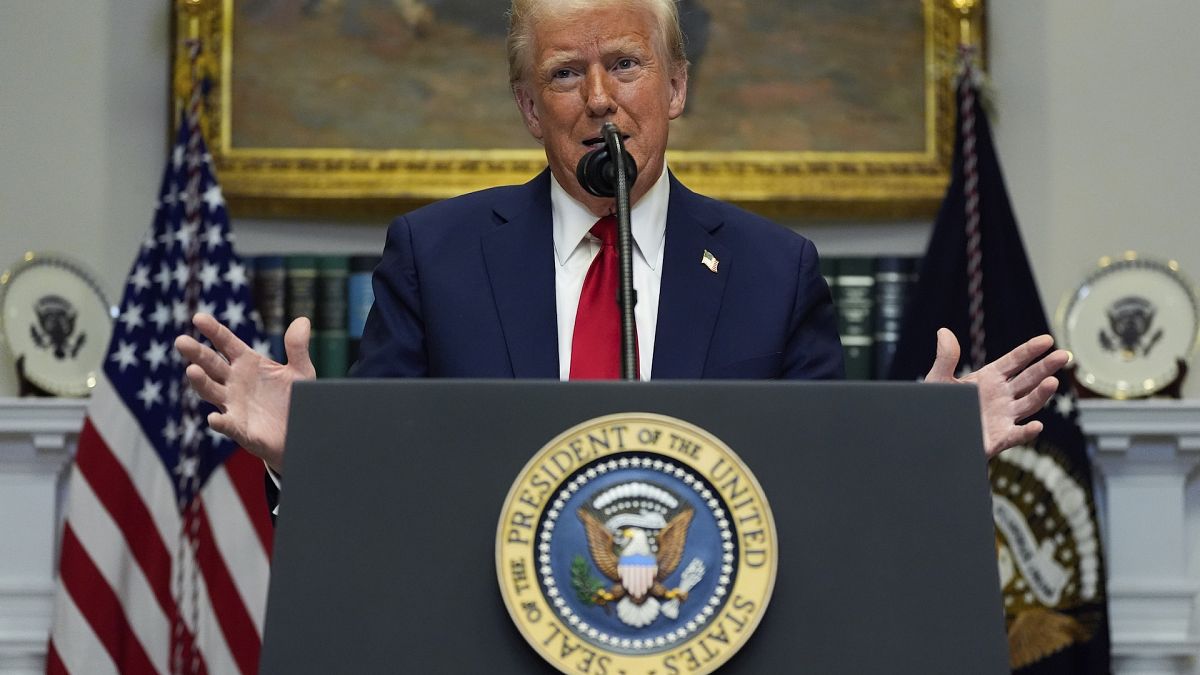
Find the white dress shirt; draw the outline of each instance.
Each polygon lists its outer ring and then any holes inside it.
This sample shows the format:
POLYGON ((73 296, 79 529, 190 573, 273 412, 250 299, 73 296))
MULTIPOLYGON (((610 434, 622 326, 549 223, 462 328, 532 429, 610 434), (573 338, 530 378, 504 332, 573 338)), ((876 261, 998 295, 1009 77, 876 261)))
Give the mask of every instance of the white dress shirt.
MULTIPOLYGON (((560 379, 569 379, 574 328, 578 304, 587 271, 600 250, 600 240, 588 232, 599 219, 566 191, 551 174, 551 197, 556 270, 555 281, 560 379)), ((639 357, 639 375, 642 380, 650 379, 654 349, 669 193, 669 181, 665 167, 654 185, 631 209, 631 226, 634 242, 633 277, 637 300, 635 312, 639 357)))

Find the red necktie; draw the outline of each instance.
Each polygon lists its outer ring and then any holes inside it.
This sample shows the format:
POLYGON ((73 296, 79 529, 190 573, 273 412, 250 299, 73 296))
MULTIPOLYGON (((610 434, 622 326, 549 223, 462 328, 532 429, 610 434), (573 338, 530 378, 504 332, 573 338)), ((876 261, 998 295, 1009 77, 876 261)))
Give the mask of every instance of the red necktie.
POLYGON ((616 220, 614 216, 602 217, 589 231, 601 241, 601 249, 587 270, 578 305, 572 342, 570 379, 617 379, 621 378, 620 335, 620 313, 617 301, 618 277, 618 255, 616 249, 616 220))

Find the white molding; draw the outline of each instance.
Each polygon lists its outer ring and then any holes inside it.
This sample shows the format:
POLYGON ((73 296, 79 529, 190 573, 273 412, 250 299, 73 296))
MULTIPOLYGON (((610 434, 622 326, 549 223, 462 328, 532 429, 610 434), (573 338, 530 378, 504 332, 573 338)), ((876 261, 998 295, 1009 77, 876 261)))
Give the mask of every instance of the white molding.
POLYGON ((79 433, 88 399, 26 398, 0 397, 0 436, 25 435, 45 435, 53 437, 79 433))
POLYGON ((1136 440, 1140 443, 1168 440, 1181 451, 1188 453, 1200 453, 1200 400, 1165 400, 1153 399, 1129 401, 1118 401, 1098 399, 1084 399, 1077 402, 1081 424, 1087 434, 1097 440, 1097 450, 1101 452, 1120 452, 1129 450, 1136 440))
POLYGON ((0 673, 44 672, 47 644, 53 609, 54 586, 42 580, 30 580, 26 581, 6 580, 0 583, 0 673))
POLYGON ((22 581, 7 580, 0 584, 0 636, 18 632, 20 628, 28 628, 31 623, 43 624, 47 628, 52 614, 53 600, 55 588, 53 584, 42 579, 31 579, 22 581))
POLYGON ((0 461, 5 473, 23 472, 56 473, 73 450, 75 441, 82 428, 87 403, 87 399, 64 399, 0 397, 0 461))
POLYGON ((1107 507, 1102 515, 1108 561, 1108 596, 1114 671, 1120 673, 1199 674, 1200 668, 1200 561, 1188 561, 1193 546, 1186 535, 1196 525, 1190 521, 1187 492, 1198 477, 1196 469, 1200 464, 1200 401, 1156 400, 1123 401, 1081 400, 1078 404, 1081 425, 1092 446, 1097 474, 1097 503, 1107 507))
POLYGON ((0 397, 0 506, 10 512, 29 513, 22 521, 0 520, 0 541, 24 555, 0 556, 0 674, 15 675, 44 672, 49 632, 53 615, 55 546, 58 522, 61 516, 61 479, 70 462, 82 426, 88 401, 83 399, 21 398, 0 397))

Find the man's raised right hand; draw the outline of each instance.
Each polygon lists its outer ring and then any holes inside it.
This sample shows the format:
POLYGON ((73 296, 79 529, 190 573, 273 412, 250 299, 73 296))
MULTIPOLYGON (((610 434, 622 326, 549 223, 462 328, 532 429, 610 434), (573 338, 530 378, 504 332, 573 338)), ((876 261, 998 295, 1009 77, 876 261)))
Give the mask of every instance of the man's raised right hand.
POLYGON ((280 364, 256 352, 210 314, 195 314, 193 324, 212 344, 211 348, 186 335, 181 335, 175 339, 175 348, 190 363, 185 372, 191 385, 202 398, 216 406, 218 411, 208 415, 209 426, 262 459, 276 472, 282 473, 288 413, 292 385, 295 381, 315 378, 315 370, 308 352, 311 328, 308 318, 297 318, 287 329, 284 339, 288 365, 280 364))

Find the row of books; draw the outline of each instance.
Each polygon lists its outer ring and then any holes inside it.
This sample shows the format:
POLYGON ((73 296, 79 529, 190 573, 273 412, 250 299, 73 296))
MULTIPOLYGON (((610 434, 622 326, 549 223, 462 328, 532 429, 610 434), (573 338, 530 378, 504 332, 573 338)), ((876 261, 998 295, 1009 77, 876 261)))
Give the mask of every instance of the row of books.
POLYGON ((381 258, 377 255, 260 255, 248 257, 244 262, 251 269, 255 305, 261 316, 266 337, 270 341, 272 357, 283 363, 286 359, 282 335, 295 317, 310 317, 313 329, 310 352, 319 378, 343 377, 357 358, 366 317, 374 299, 370 276, 381 258))
POLYGON ((920 257, 905 256, 843 257, 834 256, 821 259, 821 271, 830 287, 839 318, 839 328, 845 356, 847 378, 857 380, 886 379, 898 344, 906 304, 915 287, 920 257))
MULTIPOLYGON (((357 358, 366 316, 374 300, 370 276, 380 260, 379 255, 259 255, 244 261, 253 271, 254 297, 274 359, 284 362, 283 332, 294 318, 304 315, 312 320, 313 334, 310 351, 319 377, 343 377, 357 358)), ((919 257, 882 256, 878 257, 826 257, 821 260, 822 272, 829 284, 839 316, 839 329, 845 353, 847 378, 859 380, 885 379, 899 339, 906 303, 915 285, 919 257)))

